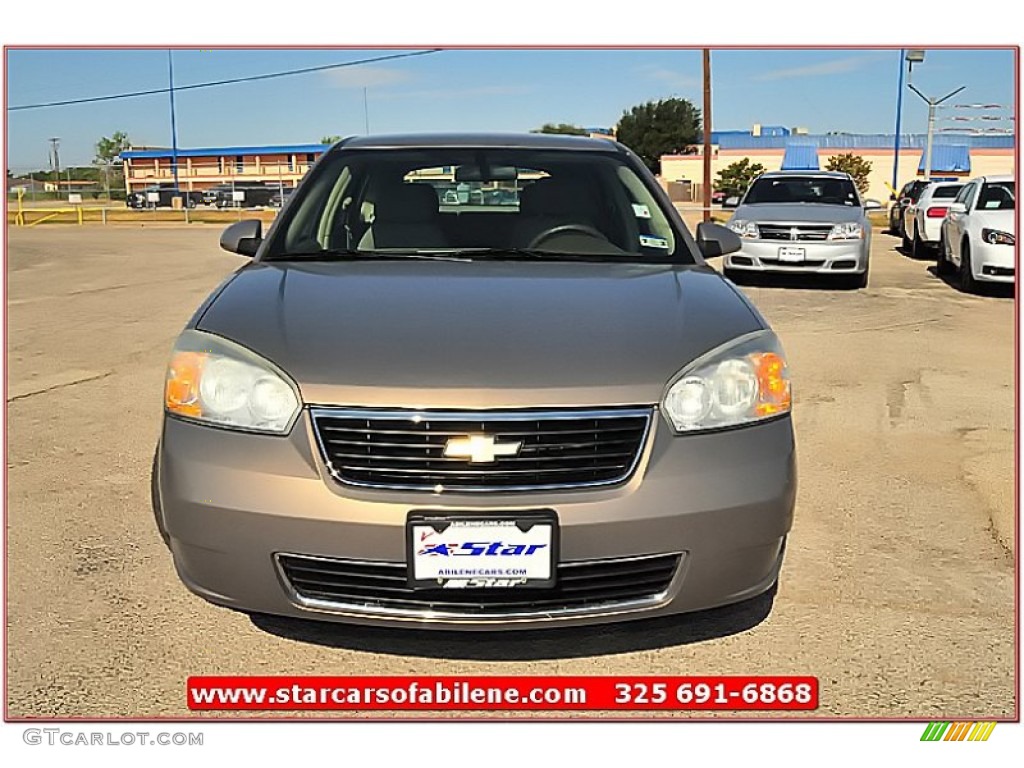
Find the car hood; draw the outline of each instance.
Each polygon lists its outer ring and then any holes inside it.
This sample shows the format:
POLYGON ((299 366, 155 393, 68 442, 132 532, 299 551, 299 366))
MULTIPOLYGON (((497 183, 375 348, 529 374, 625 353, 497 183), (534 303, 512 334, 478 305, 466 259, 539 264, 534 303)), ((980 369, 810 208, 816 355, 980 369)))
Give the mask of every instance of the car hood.
POLYGON ((1016 210, 988 210, 978 209, 970 214, 970 221, 972 228, 988 228, 995 229, 1015 235, 1016 223, 1016 210))
POLYGON ((864 218, 864 211, 860 207, 806 203, 775 204, 741 205, 733 214, 733 219, 760 222, 797 223, 807 222, 833 223, 859 221, 864 218))
POLYGON ((708 267, 579 263, 400 261, 378 262, 311 263, 257 262, 237 272, 198 320, 196 328, 232 339, 277 364, 295 379, 306 403, 380 407, 475 408, 657 404, 670 378, 697 356, 733 338, 763 328, 763 321, 724 279, 708 267))

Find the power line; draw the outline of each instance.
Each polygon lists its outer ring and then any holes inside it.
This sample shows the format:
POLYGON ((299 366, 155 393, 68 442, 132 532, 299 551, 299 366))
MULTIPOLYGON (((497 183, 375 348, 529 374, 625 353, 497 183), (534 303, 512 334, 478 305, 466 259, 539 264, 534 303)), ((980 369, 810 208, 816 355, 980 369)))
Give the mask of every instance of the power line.
MULTIPOLYGON (((434 49, 388 55, 354 61, 317 66, 285 71, 178 86, 174 88, 175 92, 283 77, 399 59, 436 53, 444 49, 434 49)), ((106 101, 169 93, 169 87, 155 89, 68 100, 7 107, 8 111, 18 111, 106 101)))

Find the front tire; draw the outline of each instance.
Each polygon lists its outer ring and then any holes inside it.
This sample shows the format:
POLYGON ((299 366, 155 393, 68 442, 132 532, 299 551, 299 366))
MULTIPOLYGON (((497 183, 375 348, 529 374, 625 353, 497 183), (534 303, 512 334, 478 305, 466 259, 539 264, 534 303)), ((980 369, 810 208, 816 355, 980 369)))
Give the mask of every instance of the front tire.
POLYGON ((906 253, 911 251, 912 245, 910 238, 908 238, 905 231, 905 227, 901 224, 900 231, 902 249, 906 253))
POLYGON ((961 260, 959 276, 959 286, 961 291, 965 293, 976 293, 978 289, 978 283, 973 274, 971 263, 971 252, 969 240, 965 240, 962 245, 961 254, 961 260))

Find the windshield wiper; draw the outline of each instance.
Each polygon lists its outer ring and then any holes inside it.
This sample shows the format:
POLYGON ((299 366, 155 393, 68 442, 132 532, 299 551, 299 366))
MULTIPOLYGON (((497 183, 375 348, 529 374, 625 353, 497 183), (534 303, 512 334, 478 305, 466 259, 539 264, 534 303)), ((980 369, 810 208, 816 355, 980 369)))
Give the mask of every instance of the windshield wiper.
POLYGON ((412 259, 437 259, 466 261, 467 259, 456 259, 449 252, 411 251, 397 250, 393 251, 347 249, 322 249, 317 251, 291 252, 275 256, 267 260, 280 261, 346 261, 412 259))
POLYGON ((468 258, 483 257, 487 260, 523 260, 546 261, 613 261, 628 262, 633 255, 627 253, 617 254, 602 254, 539 250, 515 247, 500 248, 494 247, 473 247, 469 248, 452 249, 434 252, 454 257, 468 258))

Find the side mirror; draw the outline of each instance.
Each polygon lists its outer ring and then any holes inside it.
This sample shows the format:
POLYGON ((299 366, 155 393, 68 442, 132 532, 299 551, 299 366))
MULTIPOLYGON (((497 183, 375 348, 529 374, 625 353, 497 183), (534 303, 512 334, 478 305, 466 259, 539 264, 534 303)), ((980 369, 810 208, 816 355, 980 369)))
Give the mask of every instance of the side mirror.
POLYGON ((260 220, 251 219, 240 221, 231 225, 224 230, 220 238, 220 247, 227 251, 241 255, 251 257, 255 255, 262 241, 262 224, 260 220))
POLYGON ((865 211, 880 210, 883 208, 881 202, 875 199, 866 199, 864 202, 864 207, 865 211))
POLYGON ((738 207, 741 199, 737 196, 731 196, 725 198, 722 203, 723 209, 733 209, 738 207))
POLYGON ((949 204, 948 208, 948 212, 951 214, 955 213, 960 214, 966 213, 966 207, 965 203, 961 202, 954 202, 949 204))
POLYGON ((740 238, 736 233, 724 226, 707 222, 703 222, 697 226, 697 244, 703 256, 709 258, 725 255, 739 251, 742 246, 740 238))
POLYGON ((900 205, 903 207, 907 207, 913 204, 913 200, 909 197, 905 197, 900 199, 900 205))

